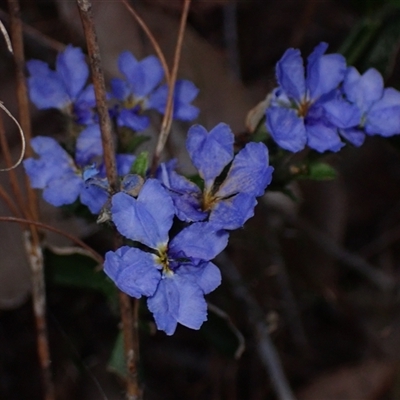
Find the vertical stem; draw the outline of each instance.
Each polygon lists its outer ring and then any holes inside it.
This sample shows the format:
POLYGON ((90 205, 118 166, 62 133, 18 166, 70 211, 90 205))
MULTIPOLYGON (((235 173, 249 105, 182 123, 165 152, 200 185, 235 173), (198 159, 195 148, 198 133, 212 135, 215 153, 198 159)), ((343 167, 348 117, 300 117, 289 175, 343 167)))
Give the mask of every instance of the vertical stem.
MULTIPOLYGON (((101 66, 101 61, 99 47, 93 19, 91 2, 88 0, 77 0, 77 2, 86 40, 95 93, 104 153, 104 158, 108 182, 113 192, 118 191, 119 187, 116 165, 114 145, 112 135, 112 126, 107 107, 104 77, 101 66)), ((121 315, 124 337, 125 354, 128 374, 127 379, 127 400, 137 400, 141 399, 141 395, 137 377, 137 373, 136 360, 137 356, 135 350, 139 347, 135 343, 137 336, 134 329, 137 329, 137 321, 134 321, 132 306, 130 297, 121 291, 119 295, 121 315)))
POLYGON ((169 83, 169 88, 167 102, 164 117, 162 122, 161 129, 154 155, 152 163, 152 173, 154 174, 159 162, 163 150, 167 141, 172 123, 173 117, 173 108, 174 92, 177 76, 185 29, 190 6, 191 0, 184 0, 183 10, 182 12, 179 29, 178 36, 174 57, 171 75, 169 83))
POLYGON ((85 35, 93 81, 100 127, 104 152, 104 160, 106 168, 107 179, 112 190, 117 191, 119 186, 116 166, 114 146, 112 135, 112 126, 108 110, 106 99, 106 94, 104 76, 102 70, 100 52, 96 33, 93 20, 92 7, 90 0, 77 0, 79 10, 85 35))
MULTIPOLYGON (((32 294, 33 308, 37 333, 37 341, 39 361, 41 368, 44 390, 44 398, 47 400, 55 400, 55 395, 50 366, 50 352, 49 348, 46 315, 46 305, 44 271, 43 256, 38 231, 35 226, 30 225, 30 231, 25 233, 25 247, 32 273, 32 294)), ((20 8, 18 0, 8 0, 9 9, 11 21, 11 36, 14 53, 17 87, 17 99, 19 111, 19 120, 26 139, 29 144, 31 137, 31 131, 29 107, 29 102, 27 92, 27 88, 24 73, 24 68, 25 64, 22 27, 20 15, 20 8)), ((28 204, 22 210, 27 217, 34 220, 38 220, 38 206, 36 194, 30 186, 27 175, 25 181, 27 189, 28 204)), ((27 146, 26 155, 31 155, 32 151, 29 145, 27 146)))

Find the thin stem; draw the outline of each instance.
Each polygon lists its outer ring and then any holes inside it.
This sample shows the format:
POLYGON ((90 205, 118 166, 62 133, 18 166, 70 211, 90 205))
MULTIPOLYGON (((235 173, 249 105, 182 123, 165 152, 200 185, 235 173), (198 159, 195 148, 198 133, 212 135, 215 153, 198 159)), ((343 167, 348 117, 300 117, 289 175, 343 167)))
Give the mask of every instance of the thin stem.
POLYGON ((84 249, 100 264, 103 264, 104 260, 102 256, 84 242, 78 238, 50 225, 37 221, 30 220, 22 218, 4 216, 0 216, 0 221, 7 222, 14 222, 26 225, 32 225, 58 234, 65 237, 84 249))
POLYGON ((246 309, 246 314, 253 332, 257 344, 260 360, 270 376, 271 382, 279 400, 295 400, 295 399, 283 370, 278 354, 270 337, 269 334, 263 311, 248 289, 245 285, 239 271, 224 252, 218 256, 216 260, 220 268, 225 279, 229 281, 232 291, 236 298, 240 300, 244 305, 246 309))
POLYGON ((191 2, 191 0, 185 0, 181 17, 178 35, 170 81, 166 107, 164 116, 162 121, 160 134, 155 151, 152 164, 152 173, 154 173, 157 167, 163 150, 167 141, 172 123, 173 117, 173 107, 174 93, 182 47, 184 34, 186 26, 188 14, 191 2))
MULTIPOLYGON (((44 268, 43 256, 38 232, 36 226, 30 225, 30 232, 25 232, 25 238, 24 242, 32 274, 32 297, 37 337, 37 347, 43 382, 45 400, 55 400, 55 391, 52 379, 50 354, 47 329, 46 314, 46 306, 44 268)), ((8 0, 10 15, 11 38, 13 47, 16 73, 17 91, 17 98, 19 113, 19 120, 27 142, 29 143, 32 136, 31 131, 29 105, 27 87, 24 72, 25 63, 22 24, 20 16, 20 8, 18 0, 8 0)), ((22 209, 24 214, 34 220, 38 220, 38 204, 36 194, 30 185, 28 177, 24 176, 27 190, 28 205, 22 209)), ((29 145, 26 150, 26 156, 30 156, 34 153, 29 145)))
MULTIPOLYGON (((41 44, 58 52, 65 50, 66 45, 46 35, 29 25, 22 23, 22 28, 24 33, 33 39, 35 43, 41 44)), ((10 21, 10 16, 4 11, 0 9, 0 18, 7 23, 11 22, 10 21)))
POLYGON ((26 209, 25 204, 24 197, 20 188, 18 180, 16 173, 12 167, 13 164, 11 158, 11 154, 4 128, 3 119, 0 113, 0 144, 4 158, 8 173, 9 180, 11 188, 15 201, 16 205, 19 210, 18 214, 24 215, 26 213, 25 210, 26 209))
POLYGON ((110 117, 108 112, 108 108, 106 100, 106 93, 104 77, 102 70, 100 52, 92 14, 92 6, 90 0, 77 0, 80 15, 85 35, 93 81, 100 127, 104 152, 104 159, 107 177, 110 186, 115 193, 119 187, 116 165, 114 145, 112 134, 112 126, 110 117))
POLYGON ((134 320, 134 315, 132 311, 132 306, 130 297, 126 294, 120 291, 119 294, 119 299, 124 341, 124 345, 127 369, 128 376, 127 379, 127 400, 139 400, 143 398, 138 383, 137 366, 136 361, 139 357, 136 353, 138 346, 135 342, 137 335, 133 333, 136 331, 135 326, 138 322, 134 320))
MULTIPOLYGON (((97 107, 99 117, 107 178, 110 186, 114 192, 118 191, 119 187, 116 165, 114 145, 112 134, 112 127, 107 105, 104 77, 102 71, 99 47, 93 19, 91 2, 88 0, 77 0, 79 10, 85 35, 88 50, 89 58, 95 92, 97 107)), ((119 296, 122 322, 124 336, 125 354, 128 372, 127 381, 127 400, 137 400, 141 399, 141 395, 137 377, 137 370, 135 360, 135 348, 133 330, 134 328, 132 307, 130 297, 124 293, 120 292, 119 296)))
POLYGON ((7 47, 9 51, 9 52, 13 53, 13 51, 11 41, 7 31, 2 21, 0 21, 0 30, 3 36, 6 43, 7 47))
POLYGON ((169 85, 170 79, 170 73, 169 68, 164 55, 157 41, 147 25, 135 10, 128 2, 127 0, 121 0, 127 9, 132 15, 143 30, 149 39, 161 63, 164 70, 166 80, 169 85))
POLYGON ((2 186, 0 184, 0 196, 9 209, 12 214, 17 217, 20 216, 20 212, 16 206, 14 201, 13 200, 8 194, 2 186))

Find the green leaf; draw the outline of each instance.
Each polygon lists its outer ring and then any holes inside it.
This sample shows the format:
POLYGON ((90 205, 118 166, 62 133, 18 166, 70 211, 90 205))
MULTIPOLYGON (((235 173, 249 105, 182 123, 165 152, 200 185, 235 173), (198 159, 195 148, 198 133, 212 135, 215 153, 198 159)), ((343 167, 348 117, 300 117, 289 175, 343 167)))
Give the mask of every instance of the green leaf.
POLYGON ((118 375, 120 378, 125 379, 127 376, 127 367, 125 358, 124 345, 123 333, 124 332, 120 331, 114 344, 111 356, 109 360, 107 369, 112 372, 118 375))
MULTIPOLYGON (((332 166, 328 164, 323 162, 315 161, 316 162, 311 162, 307 165, 299 167, 299 174, 294 178, 299 179, 306 179, 322 181, 325 180, 334 180, 337 176, 337 172, 332 166)), ((296 168, 295 166, 292 168, 296 168)))
POLYGON ((45 266, 48 279, 56 285, 86 289, 95 290, 105 295, 110 302, 115 304, 117 296, 117 290, 115 286, 106 276, 103 271, 98 269, 98 262, 90 256, 90 254, 79 248, 73 247, 58 248, 54 247, 52 248, 46 248, 44 251, 45 266))
POLYGON ((245 348, 245 341, 243 336, 239 330, 234 325, 226 313, 214 305, 208 303, 208 319, 201 327, 200 331, 213 346, 223 355, 232 358, 239 359, 241 356, 245 348))
POLYGON ((149 152, 145 151, 139 154, 136 159, 131 168, 131 173, 134 174, 141 175, 139 176, 145 177, 148 169, 148 153, 149 152))

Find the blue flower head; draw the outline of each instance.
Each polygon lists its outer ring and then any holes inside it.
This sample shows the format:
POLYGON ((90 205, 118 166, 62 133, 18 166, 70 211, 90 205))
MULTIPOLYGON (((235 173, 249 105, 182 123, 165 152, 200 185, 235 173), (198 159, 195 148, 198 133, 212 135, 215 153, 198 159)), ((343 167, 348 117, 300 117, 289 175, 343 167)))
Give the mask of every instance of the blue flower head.
POLYGON ((170 191, 175 205, 178 218, 184 221, 201 221, 206 219, 217 228, 230 230, 242 227, 247 220, 253 215, 257 197, 263 194, 272 177, 273 168, 268 165, 268 151, 264 143, 248 143, 235 157, 233 152, 234 136, 227 124, 219 124, 209 132, 203 127, 197 124, 189 129, 186 145, 194 166, 198 169, 200 177, 204 180, 204 187, 203 191, 196 185, 175 172, 172 165, 162 165, 159 178, 170 191))
POLYGON ((365 133, 369 135, 378 135, 386 137, 400 133, 400 92, 392 88, 388 88, 384 89, 384 83, 381 74, 376 70, 372 68, 368 70, 362 75, 353 67, 349 67, 346 74, 343 85, 343 91, 347 99, 359 108, 361 115, 361 120, 359 125, 351 129, 343 130, 342 135, 355 145, 361 144, 365 137, 365 133))
POLYGON ((115 194, 112 198, 112 219, 120 233, 124 236, 147 247, 147 251, 140 248, 124 246, 114 252, 107 252, 105 260, 104 271, 122 291, 138 299, 143 295, 148 297, 148 306, 154 316, 158 329, 163 330, 169 335, 173 334, 178 323, 193 329, 198 329, 207 318, 207 307, 203 296, 212 291, 220 284, 221 278, 219 270, 210 260, 227 246, 228 234, 224 231, 215 229, 210 223, 195 223, 185 228, 170 240, 169 233, 172 226, 175 210, 171 197, 156 179, 148 179, 144 184, 137 198, 132 197, 122 192, 115 194))
POLYGON ((85 61, 85 57, 81 49, 68 45, 64 51, 58 55, 55 70, 51 70, 47 64, 38 60, 32 60, 27 62, 27 67, 29 74, 28 82, 30 99, 39 109, 45 109, 56 108, 66 112, 69 114, 73 114, 78 123, 85 124, 92 123, 94 117, 93 108, 95 104, 94 90, 92 85, 85 87, 89 74, 89 69, 85 61))
MULTIPOLYGON (((160 85, 164 77, 164 72, 161 64, 158 58, 154 56, 149 56, 140 61, 135 58, 132 53, 126 51, 120 54, 118 62, 119 68, 125 79, 120 79, 116 78, 111 81, 112 93, 115 98, 121 102, 119 112, 117 112, 117 122, 119 126, 125 126, 137 131, 141 131, 147 128, 150 122, 149 118, 142 113, 146 110, 154 109, 164 114, 167 99, 168 91, 167 85, 160 85)), ((182 120, 189 121, 197 117, 199 110, 190 104, 198 94, 198 90, 193 83, 186 81, 178 81, 175 88, 174 105, 174 118, 182 120)))
MULTIPOLYGON (((101 144, 99 125, 91 125, 81 132, 76 144, 75 160, 52 138, 39 136, 32 139, 31 146, 39 158, 29 158, 24 161, 24 167, 30 179, 32 188, 43 189, 43 198, 49 203, 55 206, 71 204, 79 198, 82 204, 86 205, 93 214, 98 214, 109 198, 108 185, 103 171, 102 160, 103 150, 101 144)), ((134 160, 134 156, 124 155, 117 155, 118 172, 122 175, 127 174, 134 160)))
POLYGON ((338 85, 342 82, 346 69, 346 63, 344 57, 338 54, 324 54, 328 46, 324 43, 320 43, 308 57, 306 75, 299 49, 288 49, 276 66, 276 73, 279 86, 272 94, 271 105, 266 110, 266 120, 267 128, 278 145, 287 150, 295 152, 302 150, 306 145, 320 152, 329 150, 337 151, 344 145, 339 136, 339 130, 357 126, 360 120, 359 109, 343 99, 337 91, 338 85))

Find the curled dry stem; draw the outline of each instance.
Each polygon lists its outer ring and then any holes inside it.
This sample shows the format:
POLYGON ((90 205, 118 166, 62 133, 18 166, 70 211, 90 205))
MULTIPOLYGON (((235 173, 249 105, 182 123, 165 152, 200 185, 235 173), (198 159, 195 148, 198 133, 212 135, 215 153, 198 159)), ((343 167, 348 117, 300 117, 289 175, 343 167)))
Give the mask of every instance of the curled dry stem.
POLYGON ((9 166, 6 168, 0 169, 0 171, 9 171, 16 168, 16 167, 20 165, 24 157, 26 148, 26 142, 23 130, 21 126, 16 119, 11 113, 4 105, 0 100, 0 107, 13 121, 16 125, 19 131, 21 139, 22 146, 19 158, 18 159, 13 165, 9 166))
POLYGON ((5 40, 7 47, 8 50, 12 53, 13 53, 13 50, 10 38, 6 29, 2 21, 0 21, 0 30, 5 40))

